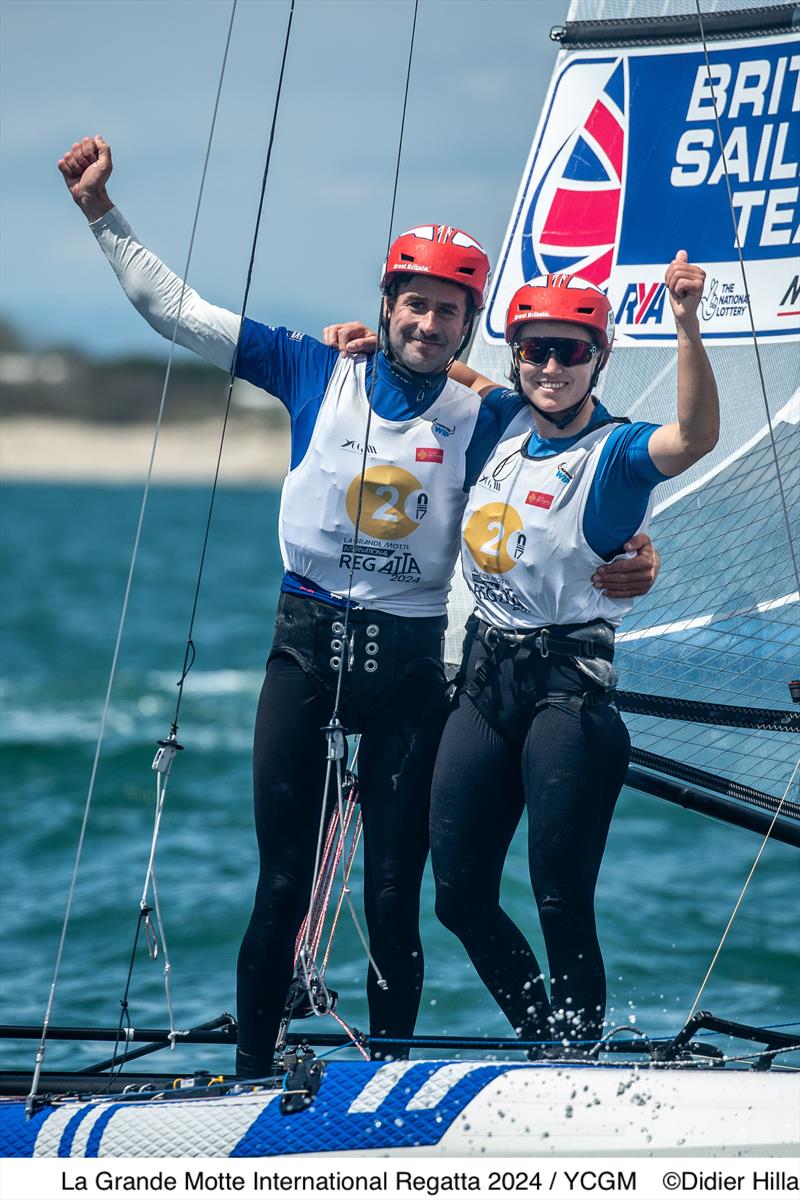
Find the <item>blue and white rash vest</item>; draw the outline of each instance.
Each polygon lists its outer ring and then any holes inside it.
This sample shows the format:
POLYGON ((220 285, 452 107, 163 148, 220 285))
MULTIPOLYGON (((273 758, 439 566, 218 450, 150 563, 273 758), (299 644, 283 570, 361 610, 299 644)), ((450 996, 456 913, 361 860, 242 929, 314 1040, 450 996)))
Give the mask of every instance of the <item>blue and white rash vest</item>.
POLYGON ((471 492, 462 522, 462 568, 480 617, 493 626, 518 630, 565 624, 584 624, 602 618, 615 627, 632 606, 633 600, 614 600, 592 586, 591 577, 597 567, 615 557, 628 537, 647 529, 653 488, 666 477, 653 464, 646 447, 655 425, 617 422, 597 403, 589 425, 575 437, 540 439, 530 409, 520 411, 505 430, 471 492))
POLYGON ((442 375, 419 379, 406 378, 380 353, 370 360, 343 360, 336 351, 305 335, 258 323, 207 303, 138 241, 119 211, 114 209, 90 226, 132 303, 158 332, 171 339, 178 318, 176 341, 214 364, 234 373, 280 398, 290 414, 292 430, 291 466, 283 488, 279 523, 284 569, 283 589, 342 603, 353 569, 352 602, 403 616, 423 617, 443 615, 459 547, 459 527, 468 489, 510 417, 523 404, 518 396, 498 388, 493 402, 482 404, 476 393, 442 375), (357 546, 354 541, 369 395, 372 407, 357 546))

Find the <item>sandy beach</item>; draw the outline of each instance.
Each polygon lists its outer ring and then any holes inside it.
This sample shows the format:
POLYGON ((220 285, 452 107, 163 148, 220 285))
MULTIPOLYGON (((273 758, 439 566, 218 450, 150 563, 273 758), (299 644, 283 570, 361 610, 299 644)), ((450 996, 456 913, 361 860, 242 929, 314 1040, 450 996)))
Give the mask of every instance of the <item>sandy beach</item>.
MULTIPOLYGON (((144 480, 152 448, 154 430, 152 425, 105 425, 72 420, 16 417, 4 420, 0 426, 0 476, 1 480, 138 482, 144 480)), ((221 484, 281 484, 289 462, 289 429, 275 428, 249 415, 233 412, 229 421, 224 444, 220 476, 221 484)), ((217 419, 163 426, 159 435, 154 464, 153 479, 156 483, 204 483, 212 479, 219 448, 221 425, 217 419)))

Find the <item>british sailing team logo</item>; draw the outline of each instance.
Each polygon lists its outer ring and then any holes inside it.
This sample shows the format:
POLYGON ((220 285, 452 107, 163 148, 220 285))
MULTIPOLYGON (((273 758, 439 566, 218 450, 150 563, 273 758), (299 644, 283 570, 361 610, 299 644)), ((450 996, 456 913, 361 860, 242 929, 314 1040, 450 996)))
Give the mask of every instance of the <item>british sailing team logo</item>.
POLYGON ((619 60, 583 123, 566 138, 546 170, 535 192, 524 221, 521 248, 523 277, 527 279, 543 274, 565 272, 575 273, 602 288, 608 281, 614 264, 614 253, 623 199, 623 179, 627 125, 624 63, 619 60))
POLYGON ((511 570, 525 551, 526 537, 522 530, 523 524, 519 514, 514 508, 500 501, 495 501, 480 507, 472 513, 464 529, 463 538, 477 567, 485 573, 494 575, 503 574, 511 570))
MULTIPOLYGON (((396 541, 406 538, 415 531, 428 511, 428 498, 419 480, 409 472, 397 466, 383 465, 368 468, 364 474, 363 500, 359 522, 359 534, 385 541, 396 541)), ((357 475, 351 483, 346 494, 346 512, 355 527, 358 511, 361 476, 357 475)))

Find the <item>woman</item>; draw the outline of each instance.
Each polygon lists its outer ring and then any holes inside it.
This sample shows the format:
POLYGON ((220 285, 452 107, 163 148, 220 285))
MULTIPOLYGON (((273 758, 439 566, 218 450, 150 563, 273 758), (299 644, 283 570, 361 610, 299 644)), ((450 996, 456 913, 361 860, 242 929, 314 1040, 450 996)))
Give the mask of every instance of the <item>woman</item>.
MULTIPOLYGON (((679 340, 677 422, 658 426, 612 417, 591 393, 613 345, 613 312, 604 293, 573 275, 546 276, 523 285, 512 298, 506 322, 514 389, 525 402, 500 440, 470 494, 462 525, 462 565, 476 604, 468 629, 456 698, 443 735, 432 785, 431 838, 438 918, 461 939, 480 976, 521 1038, 537 1042, 594 1044, 603 1030, 605 977, 594 917, 594 890, 615 803, 626 774, 630 741, 614 702, 614 630, 633 603, 600 593, 589 581, 595 570, 618 555, 630 536, 646 528, 653 489, 663 480, 681 473, 713 448, 718 438, 718 399, 714 378, 701 341, 697 312, 705 274, 681 251, 665 273, 679 340), (499 905, 499 888, 505 857, 524 807, 528 811, 530 873, 547 951, 550 988, 526 939, 499 905)), ((486 398, 498 388, 490 380, 456 364, 452 374, 486 398)))

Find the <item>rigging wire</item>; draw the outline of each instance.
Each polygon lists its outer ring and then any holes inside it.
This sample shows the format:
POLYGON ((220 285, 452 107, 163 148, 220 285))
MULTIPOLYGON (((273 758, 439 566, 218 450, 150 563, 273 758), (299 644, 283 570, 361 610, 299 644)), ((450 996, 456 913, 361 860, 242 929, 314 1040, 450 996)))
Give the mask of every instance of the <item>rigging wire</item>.
POLYGON ((763 839, 721 938, 696 997, 688 1013, 685 1023, 692 1017, 695 1012, 711 976, 732 926, 747 892, 759 862, 770 838, 775 824, 780 814, 782 806, 787 796, 800 767, 798 760, 780 803, 774 814, 769 827, 763 839))
MULTIPOLYGON (((373 411, 374 394, 377 375, 376 362, 373 362, 361 464, 358 497, 353 538, 354 551, 348 571, 348 582, 342 639, 345 649, 347 645, 347 628, 350 610, 358 538, 362 513, 369 436, 373 411)), ((418 12, 419 0, 414 0, 414 7, 408 57, 391 204, 384 259, 387 260, 391 245, 403 144, 418 12)), ((338 670, 337 686, 332 721, 338 718, 345 659, 343 652, 338 670)), ((377 328, 380 330, 385 298, 381 295, 377 328)))
MULTIPOLYGON (((253 268, 276 129, 278 112, 283 85, 295 0, 289 0, 289 11, 258 204, 239 322, 236 348, 228 376, 226 402, 201 549, 181 674, 178 684, 178 699, 168 738, 159 741, 160 749, 153 762, 153 768, 157 773, 157 803, 149 858, 140 905, 139 917, 134 935, 134 951, 143 922, 148 940, 148 948, 151 958, 156 959, 157 941, 152 931, 147 895, 152 887, 157 931, 164 949, 164 982, 173 1048, 175 1035, 171 989, 171 969, 158 897, 154 864, 169 773, 176 751, 181 749, 176 738, 185 681, 195 659, 195 646, 192 637, 199 599, 220 472, 222 455, 229 417, 238 355, 238 350, 252 278, 253 268)), ((132 974, 129 970, 121 1005, 121 1021, 127 1015, 132 974)), ((179 306, 173 337, 174 344, 180 317, 179 306)), ((222 82, 221 78, 217 98, 218 105, 222 82)), ((186 286, 184 277, 181 296, 186 286)))
POLYGON ((716 91, 713 80, 700 0, 695 0, 708 82, 712 99, 717 137, 723 169, 736 249, 742 278, 754 352, 755 356, 778 486, 786 529, 788 546, 797 585, 800 592, 800 570, 792 536, 792 527, 783 485, 759 344, 752 308, 746 268, 733 202, 732 190, 723 140, 716 91))
MULTIPOLYGON (((332 771, 335 765, 338 817, 342 821, 342 763, 345 753, 345 731, 340 719, 340 708, 345 664, 350 658, 347 636, 356 558, 354 552, 349 566, 341 640, 343 644, 338 667, 333 712, 325 730, 328 746, 328 758, 323 793, 314 870, 312 878, 310 908, 317 888, 328 794, 332 771)), ((394 223, 417 22, 419 0, 414 0, 413 12, 390 211, 384 257, 388 258, 394 223)), ((367 456, 378 364, 374 361, 367 399, 367 412, 360 469, 358 494, 352 546, 357 549, 363 506, 367 456)), ((375 972, 379 984, 384 990, 388 986, 369 949, 369 945, 355 911, 345 877, 343 889, 351 919, 370 965, 375 972)), ((309 968, 313 956, 309 954, 309 924, 299 954, 300 967, 307 985, 309 1001, 316 1015, 325 1015, 318 1012, 312 995, 309 968)), ((320 971, 316 974, 327 1000, 328 994, 320 971)), ((384 295, 380 299, 379 324, 383 313, 384 295)))
MULTIPOLYGON (((772 423, 758 339, 751 304, 745 264, 733 203, 732 191, 723 141, 715 87, 713 81, 700 0, 695 1, 708 83, 712 98, 716 128, 736 246, 746 299, 749 320, 776 475, 787 532, 787 538, 795 575, 800 590, 800 573, 793 546, 791 525, 788 512, 772 423)), ((709 981, 768 842, 800 768, 800 759, 798 759, 751 867, 688 1015, 687 1020, 697 1011, 697 1007, 709 981)))
POLYGON ((289 10, 263 173, 242 303, 236 346, 228 377, 226 403, 210 497, 188 629, 186 646, 182 670, 178 685, 178 694, 175 712, 171 726, 171 737, 176 736, 185 680, 194 662, 195 648, 192 638, 196 616, 220 472, 222 455, 230 412, 233 386, 235 382, 239 348, 252 279, 253 270, 274 143, 295 5, 295 0, 289 0, 289 10))
POLYGON ((47 1032, 52 1014, 65 943, 94 793, 101 751, 103 745, 112 691, 115 680, 133 580, 138 559, 145 514, 149 498, 154 464, 174 357, 181 311, 191 263, 200 209, 203 196, 238 0, 233 0, 222 59, 190 236, 183 279, 167 362, 134 539, 95 748, 74 863, 70 881, 39 1045, 36 1056, 30 1091, 26 1103, 26 1113, 30 1116, 36 1095, 45 1054, 47 1032))

